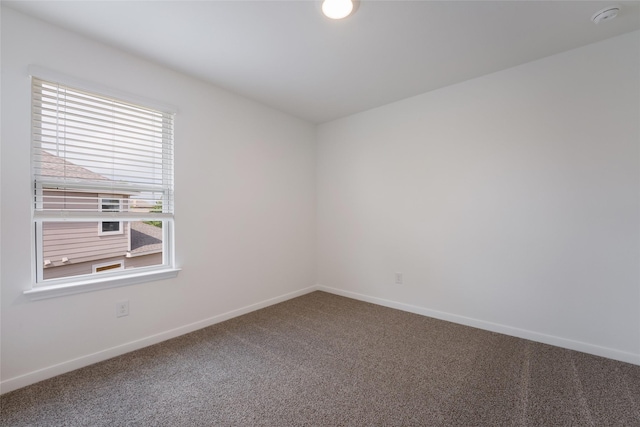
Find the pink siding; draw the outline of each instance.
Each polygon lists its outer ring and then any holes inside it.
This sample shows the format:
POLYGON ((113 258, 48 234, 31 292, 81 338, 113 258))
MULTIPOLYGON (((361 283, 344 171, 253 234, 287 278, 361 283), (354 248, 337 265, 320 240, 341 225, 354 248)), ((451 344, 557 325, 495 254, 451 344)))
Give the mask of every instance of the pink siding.
MULTIPOLYGON (((44 279, 48 279, 88 274, 93 274, 93 265, 114 261, 122 261, 126 268, 131 268, 162 264, 162 258, 161 247, 159 253, 136 257, 126 258, 127 253, 130 249, 130 223, 124 220, 121 224, 121 233, 101 234, 101 222, 44 222, 42 226, 43 258, 42 262, 50 261, 49 265, 45 266, 43 274, 44 279), (62 258, 67 258, 67 262, 62 262, 62 258)), ((110 198, 106 194, 74 192, 63 193, 52 190, 44 190, 44 207, 64 207, 68 209, 78 209, 97 208, 99 197, 110 198), (63 199, 53 198, 63 194, 63 199)), ((121 195, 113 195, 112 198, 121 198, 121 195)), ((122 208, 127 209, 125 201, 122 208)))
POLYGON ((43 204, 45 208, 52 209, 63 209, 78 210, 97 209, 97 193, 65 192, 54 190, 43 190, 43 204), (59 198, 64 195, 64 198, 59 198))
POLYGON ((93 272, 93 265, 111 262, 124 262, 125 269, 142 267, 147 266, 158 265, 162 263, 162 252, 148 255, 130 258, 118 257, 101 259, 97 261, 92 261, 66 265, 62 265, 58 267, 50 268, 52 267, 45 268, 43 274, 45 280, 79 275, 92 274, 93 272))
POLYGON ((139 256, 125 259, 125 269, 142 267, 162 264, 162 252, 152 254, 143 256, 139 256))
POLYGON ((46 280, 50 279, 67 277, 79 275, 92 274, 94 264, 110 262, 110 261, 117 262, 124 262, 123 256, 107 259, 101 259, 98 261, 76 263, 78 264, 61 265, 57 267, 48 267, 43 270, 43 278, 46 280))
POLYGON ((60 260, 66 256, 69 260, 68 264, 74 264, 119 256, 124 257, 129 249, 128 222, 122 222, 123 233, 108 235, 99 235, 99 223, 95 222, 44 222, 43 227, 43 260, 50 260, 52 264, 49 268, 53 266, 65 265, 60 260))

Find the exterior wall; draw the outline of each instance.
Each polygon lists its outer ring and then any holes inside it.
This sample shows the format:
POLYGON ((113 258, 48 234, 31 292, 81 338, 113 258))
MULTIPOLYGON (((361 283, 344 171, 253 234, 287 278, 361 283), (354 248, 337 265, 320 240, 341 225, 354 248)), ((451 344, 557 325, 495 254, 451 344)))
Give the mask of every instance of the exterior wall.
POLYGON ((66 265, 57 266, 52 268, 50 267, 44 269, 43 274, 45 280, 79 275, 92 274, 93 272, 93 265, 111 262, 125 262, 125 258, 122 256, 101 259, 97 261, 83 262, 66 265))
POLYGON ((64 198, 60 200, 60 191, 52 190, 43 190, 43 205, 45 209, 65 209, 76 210, 97 209, 97 193, 67 192, 64 193, 64 198))
POLYGON ((122 222, 123 233, 108 235, 99 235, 99 222, 45 222, 42 227, 43 231, 43 259, 52 261, 52 266, 46 268, 45 271, 64 264, 60 260, 66 256, 71 264, 100 260, 107 258, 125 255, 129 248, 128 231, 129 226, 128 222, 122 222))
POLYGON ((142 256, 138 256, 130 258, 125 258, 125 269, 142 267, 162 264, 162 252, 158 252, 151 254, 142 256))
POLYGON ((113 262, 123 262, 125 269, 157 265, 162 264, 162 252, 130 258, 122 256, 100 259, 96 261, 82 262, 59 266, 54 268, 44 268, 44 276, 45 280, 79 275, 92 274, 94 265, 99 264, 113 262))
MULTIPOLYGON (((43 276, 45 280, 55 278, 75 275, 92 273, 92 265, 98 262, 106 262, 110 259, 116 257, 123 258, 129 249, 129 223, 124 220, 121 224, 121 232, 112 234, 100 234, 100 222, 46 222, 42 224, 43 256, 42 262, 51 261, 49 265, 44 267, 43 276), (68 262, 63 262, 62 258, 67 258, 68 262)), ((66 192, 63 199, 58 199, 59 195, 56 191, 43 190, 43 203, 45 208, 88 209, 97 209, 98 199, 98 193, 66 192)), ((113 195, 114 198, 120 198, 120 195, 113 195)))

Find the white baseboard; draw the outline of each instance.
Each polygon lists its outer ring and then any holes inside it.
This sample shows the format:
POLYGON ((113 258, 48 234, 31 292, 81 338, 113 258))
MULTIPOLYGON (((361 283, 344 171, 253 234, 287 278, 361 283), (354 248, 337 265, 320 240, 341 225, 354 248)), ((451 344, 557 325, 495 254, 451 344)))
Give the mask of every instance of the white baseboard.
POLYGON ((234 310, 199 321, 114 347, 90 354, 12 378, 0 382, 0 395, 17 389, 99 362, 173 338, 252 312, 317 290, 316 285, 272 298, 234 310))
POLYGON ((366 302, 447 321, 520 338, 599 356, 633 364, 640 365, 640 354, 636 354, 582 342, 499 324, 434 310, 412 305, 338 289, 325 286, 317 285, 316 289, 322 291, 366 302))

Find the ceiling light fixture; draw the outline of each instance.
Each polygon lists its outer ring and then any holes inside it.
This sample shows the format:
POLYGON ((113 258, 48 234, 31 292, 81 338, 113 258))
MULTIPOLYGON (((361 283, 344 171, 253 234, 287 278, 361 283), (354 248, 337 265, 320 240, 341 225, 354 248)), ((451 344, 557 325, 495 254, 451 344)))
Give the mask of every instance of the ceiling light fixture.
POLYGON ((354 1, 350 0, 322 0, 322 11, 324 15, 331 19, 342 19, 347 17, 353 12, 355 8, 354 1))
POLYGON ((611 7, 607 7, 597 12, 592 16, 591 20, 596 24, 598 24, 603 21, 614 19, 618 14, 620 10, 620 6, 615 6, 611 7))

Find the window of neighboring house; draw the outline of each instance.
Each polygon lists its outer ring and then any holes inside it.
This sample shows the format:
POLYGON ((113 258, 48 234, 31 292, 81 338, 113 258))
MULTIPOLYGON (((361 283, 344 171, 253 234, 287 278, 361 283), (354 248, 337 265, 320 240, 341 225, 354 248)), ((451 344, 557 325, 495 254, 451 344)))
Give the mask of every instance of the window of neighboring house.
POLYGON ((27 293, 37 298, 84 291, 175 276, 173 230, 174 195, 173 174, 173 113, 143 106, 32 76, 32 167, 34 191, 33 216, 35 231, 35 284, 27 293))
MULTIPOLYGON (((104 235, 123 234, 122 221, 103 221, 99 223, 98 230, 98 235, 104 235)), ((103 212, 122 212, 122 200, 118 198, 109 198, 101 196, 100 200, 99 198, 100 210, 103 212)))

